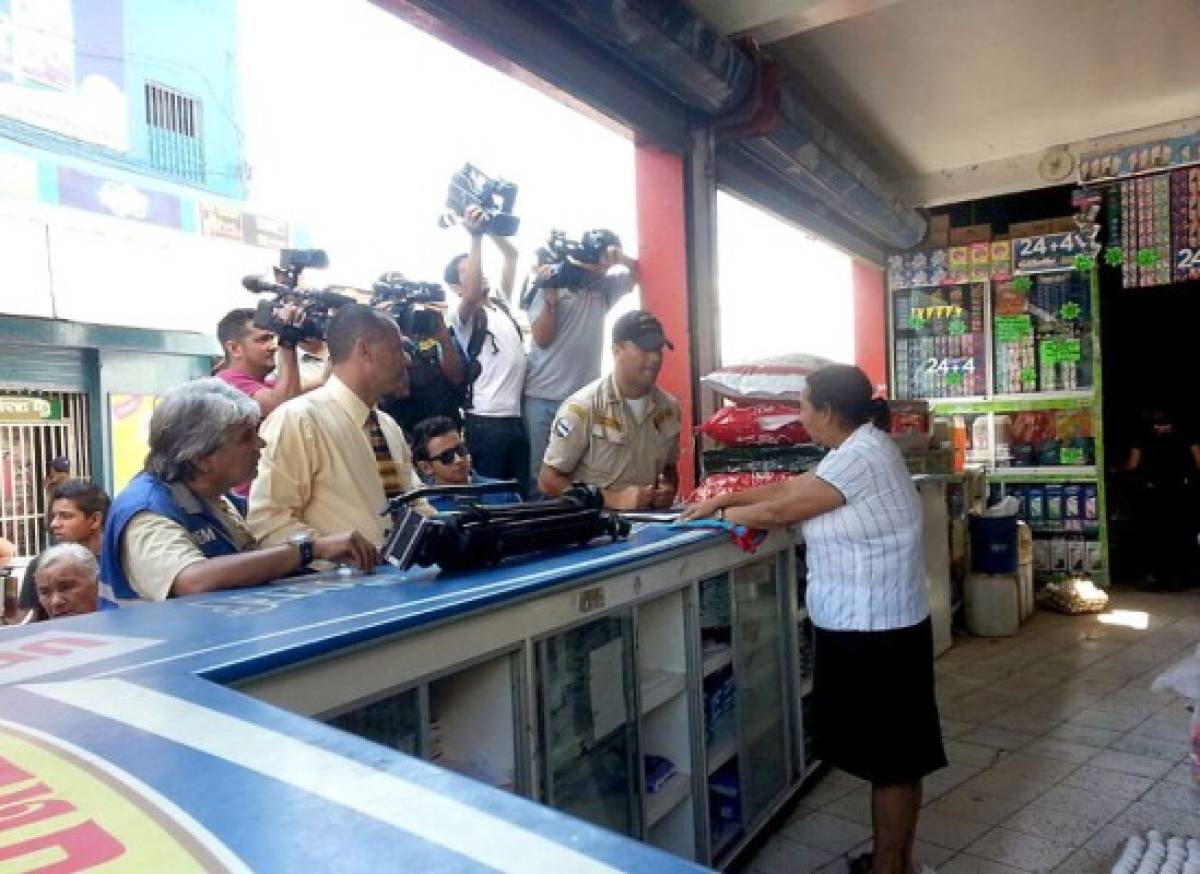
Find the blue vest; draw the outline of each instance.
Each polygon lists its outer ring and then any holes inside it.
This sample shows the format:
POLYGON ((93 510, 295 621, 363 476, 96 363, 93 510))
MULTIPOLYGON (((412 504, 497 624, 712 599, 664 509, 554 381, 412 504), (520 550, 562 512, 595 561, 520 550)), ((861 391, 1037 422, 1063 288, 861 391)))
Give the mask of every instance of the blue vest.
POLYGON ((182 483, 168 483, 142 471, 133 478, 112 504, 105 522, 101 555, 101 578, 116 599, 131 600, 140 598, 129 582, 121 561, 121 538, 130 520, 139 512, 151 512, 168 518, 184 527, 192 540, 207 559, 237 553, 237 546, 220 520, 206 503, 182 483))

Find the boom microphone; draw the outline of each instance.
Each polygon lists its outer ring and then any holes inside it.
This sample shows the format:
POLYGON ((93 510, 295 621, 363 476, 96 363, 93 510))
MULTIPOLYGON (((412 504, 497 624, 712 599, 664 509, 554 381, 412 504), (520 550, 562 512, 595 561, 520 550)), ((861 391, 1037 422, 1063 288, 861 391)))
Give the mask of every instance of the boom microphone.
POLYGON ((294 290, 286 286, 268 281, 253 275, 243 277, 242 283, 243 287, 249 291, 258 294, 268 293, 273 294, 285 294, 292 293, 294 290))

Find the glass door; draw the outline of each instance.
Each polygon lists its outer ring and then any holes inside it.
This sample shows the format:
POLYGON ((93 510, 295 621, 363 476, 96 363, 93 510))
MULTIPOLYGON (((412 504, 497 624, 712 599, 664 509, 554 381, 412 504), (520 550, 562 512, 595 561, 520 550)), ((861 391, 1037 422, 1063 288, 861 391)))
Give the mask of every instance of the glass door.
POLYGON ((632 614, 627 611, 607 616, 539 642, 537 649, 539 686, 540 748, 542 752, 542 799, 552 807, 617 832, 633 836, 640 834, 640 763, 637 745, 637 716, 634 691, 635 675, 632 614))
POLYGON ((742 752, 740 766, 743 789, 743 814, 745 824, 753 823, 784 790, 788 780, 788 727, 785 723, 786 701, 782 602, 779 583, 780 558, 776 555, 735 569, 734 574, 734 668, 737 679, 738 708, 737 713, 742 752))
POLYGON ((420 706, 418 689, 414 688, 348 709, 337 716, 323 719, 327 724, 374 742, 410 755, 417 755, 420 732, 420 706))

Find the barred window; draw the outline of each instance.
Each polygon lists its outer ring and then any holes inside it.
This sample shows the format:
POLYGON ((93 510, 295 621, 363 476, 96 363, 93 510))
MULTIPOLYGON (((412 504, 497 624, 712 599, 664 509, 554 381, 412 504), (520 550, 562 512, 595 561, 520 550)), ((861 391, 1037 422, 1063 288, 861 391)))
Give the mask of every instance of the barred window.
POLYGON ((203 146, 201 102, 176 90, 148 82, 145 86, 146 124, 148 129, 150 162, 155 169, 191 182, 203 183, 205 179, 205 167, 203 146))

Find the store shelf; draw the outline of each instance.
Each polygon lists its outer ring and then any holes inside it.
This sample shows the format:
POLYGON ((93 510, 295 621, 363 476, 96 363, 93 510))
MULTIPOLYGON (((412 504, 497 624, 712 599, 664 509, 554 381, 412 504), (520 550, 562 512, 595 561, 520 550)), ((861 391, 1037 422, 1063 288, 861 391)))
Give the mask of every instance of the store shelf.
POLYGON ((814 759, 812 762, 807 764, 801 781, 803 783, 809 779, 822 767, 823 763, 820 759, 814 759))
POLYGON ((990 399, 978 398, 955 398, 933 399, 929 401, 935 412, 943 412, 963 414, 976 414, 1014 412, 1028 412, 1083 409, 1092 409, 1096 404, 1095 392, 1089 390, 1068 392, 1044 392, 1021 394, 1000 394, 990 399))
POLYGON ((728 823, 721 830, 713 834, 713 859, 719 869, 720 863, 724 861, 723 856, 727 851, 731 849, 735 841, 743 832, 740 824, 728 823))
POLYGON ((1056 483, 1093 482, 1097 480, 1096 466, 1065 466, 1046 466, 998 468, 993 472, 986 474, 990 482, 1045 482, 1056 483))
POLYGON ((706 770, 709 777, 721 767, 735 757, 737 753, 737 737, 735 731, 728 731, 723 737, 716 739, 713 745, 709 747, 706 770))
POLYGON ((706 654, 703 656, 703 675, 707 677, 732 663, 732 647, 727 644, 706 654))
POLYGON ((640 689, 642 715, 646 715, 678 696, 685 690, 686 680, 685 675, 681 673, 662 670, 649 671, 642 679, 640 689))
POLYGON ((681 803, 689 797, 691 790, 691 778, 689 774, 677 772, 656 792, 646 795, 646 811, 647 827, 653 827, 681 803))

